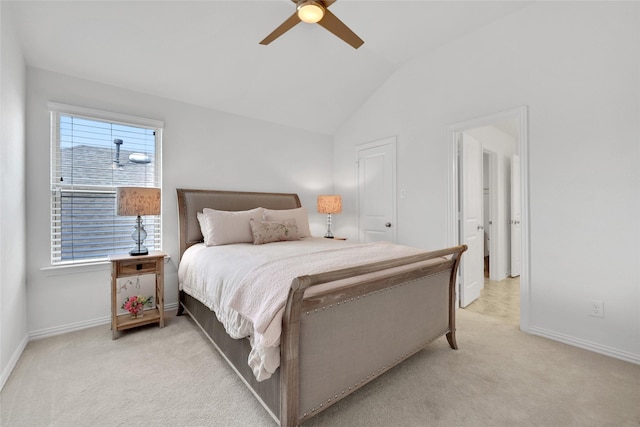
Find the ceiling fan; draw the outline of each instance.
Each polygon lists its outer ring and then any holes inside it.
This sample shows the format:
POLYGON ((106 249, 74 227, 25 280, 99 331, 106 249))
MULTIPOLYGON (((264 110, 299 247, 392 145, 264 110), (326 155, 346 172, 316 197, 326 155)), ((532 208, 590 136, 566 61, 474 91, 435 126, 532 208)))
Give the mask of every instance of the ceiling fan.
POLYGON ((276 39, 302 21, 308 23, 316 23, 323 27, 356 49, 365 42, 359 37, 331 12, 327 8, 337 0, 292 0, 296 5, 296 12, 292 15, 263 40, 259 44, 267 45, 276 39))

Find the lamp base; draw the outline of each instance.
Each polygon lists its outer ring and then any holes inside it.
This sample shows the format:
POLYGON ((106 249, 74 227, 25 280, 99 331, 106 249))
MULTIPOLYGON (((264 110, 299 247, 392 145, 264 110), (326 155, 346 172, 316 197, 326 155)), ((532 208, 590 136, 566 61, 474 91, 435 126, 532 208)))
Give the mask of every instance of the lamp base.
POLYGON ((131 236, 134 241, 137 245, 128 253, 133 256, 146 255, 149 253, 147 248, 142 244, 147 236, 147 234, 143 226, 141 216, 137 216, 136 225, 134 231, 131 236))
POLYGON ((334 236, 331 229, 332 220, 330 212, 328 215, 327 213, 327 230, 325 235, 323 236, 326 238, 334 239, 334 236))
POLYGON ((147 248, 143 246, 140 248, 136 247, 129 252, 130 255, 135 256, 148 255, 149 252, 147 248))

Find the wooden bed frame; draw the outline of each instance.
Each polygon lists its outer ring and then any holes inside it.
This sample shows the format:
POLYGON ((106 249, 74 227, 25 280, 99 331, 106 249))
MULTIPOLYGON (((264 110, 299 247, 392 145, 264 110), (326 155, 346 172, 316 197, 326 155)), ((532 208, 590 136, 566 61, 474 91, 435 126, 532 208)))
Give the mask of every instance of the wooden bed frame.
MULTIPOLYGON (((296 426, 337 402, 420 350, 435 339, 445 335, 451 348, 456 349, 455 330, 455 283, 461 255, 466 249, 465 245, 412 256, 356 266, 326 273, 297 277, 292 282, 283 317, 280 351, 281 357, 280 367, 267 381, 257 382, 247 362, 250 346, 247 339, 235 340, 229 337, 213 312, 197 300, 181 291, 179 313, 187 312, 206 334, 214 345, 269 413, 282 426, 296 426)), ((177 189, 181 256, 187 248, 203 240, 196 214, 206 208, 230 211, 248 210, 258 207, 273 209, 292 209, 302 206, 296 194, 177 189)))

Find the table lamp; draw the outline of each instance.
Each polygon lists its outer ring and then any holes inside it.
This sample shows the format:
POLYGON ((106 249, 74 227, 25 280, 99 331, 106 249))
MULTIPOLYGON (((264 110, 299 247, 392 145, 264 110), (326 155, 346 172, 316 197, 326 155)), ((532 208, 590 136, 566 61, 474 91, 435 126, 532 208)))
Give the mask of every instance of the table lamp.
POLYGON ((334 238, 331 229, 331 215, 342 211, 342 203, 340 195, 320 195, 317 199, 317 209, 319 213, 327 213, 327 231, 324 237, 327 238, 334 238))
POLYGON ((129 253, 133 256, 148 254, 148 250, 143 244, 147 234, 143 226, 141 216, 150 215, 159 215, 161 211, 161 191, 159 188, 139 187, 117 187, 116 197, 117 207, 116 212, 118 216, 137 216, 136 225, 134 231, 131 236, 136 245, 129 253))

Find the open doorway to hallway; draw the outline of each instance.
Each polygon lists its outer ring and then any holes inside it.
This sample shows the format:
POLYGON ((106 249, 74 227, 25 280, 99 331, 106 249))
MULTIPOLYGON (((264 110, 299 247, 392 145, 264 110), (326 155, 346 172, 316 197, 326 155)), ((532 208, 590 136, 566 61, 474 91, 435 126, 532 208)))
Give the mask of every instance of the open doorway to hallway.
POLYGON ((525 162, 519 162, 527 157, 526 106, 516 109, 455 124, 450 127, 451 158, 450 203, 450 234, 452 243, 468 245, 469 249, 464 255, 460 270, 459 294, 461 307, 499 318, 519 326, 526 331, 528 327, 528 240, 526 236, 528 205, 526 197, 520 198, 520 190, 527 194, 528 180, 528 169, 525 162), (521 221, 525 232, 521 246, 519 238, 521 221), (515 224, 517 233, 516 246, 512 238, 515 224), (518 191, 514 199, 512 188, 518 191), (519 269, 522 259, 522 277, 519 269), (516 201, 512 207, 511 199, 516 201))
MULTIPOLYGON (((482 152, 482 159, 478 158, 482 172, 482 197, 470 197, 481 204, 482 217, 480 230, 484 257, 482 286, 476 300, 465 306, 467 309, 505 321, 519 326, 520 312, 519 271, 514 270, 513 253, 511 246, 514 240, 510 235, 514 231, 511 225, 514 220, 513 207, 521 201, 513 201, 513 186, 518 184, 511 171, 518 169, 511 160, 518 155, 518 127, 516 118, 512 117, 493 122, 487 122, 481 126, 462 130, 462 139, 472 139, 474 144, 478 145, 482 152)), ((465 193, 477 191, 474 185, 464 187, 468 180, 459 179, 459 191, 463 200, 470 199, 465 193)), ((472 166, 468 163, 461 163, 462 168, 472 166)), ((460 176, 465 177, 465 170, 460 170, 460 176)), ((463 147, 468 147, 468 141, 463 147)))

